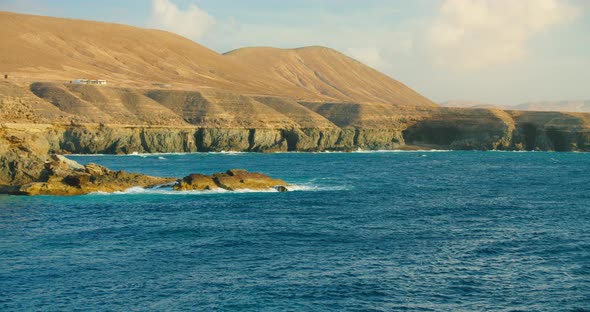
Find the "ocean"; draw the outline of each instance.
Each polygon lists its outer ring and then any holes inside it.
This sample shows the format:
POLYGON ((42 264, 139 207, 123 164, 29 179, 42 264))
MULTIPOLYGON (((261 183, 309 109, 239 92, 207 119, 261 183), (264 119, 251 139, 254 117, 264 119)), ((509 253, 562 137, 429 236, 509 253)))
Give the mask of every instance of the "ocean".
POLYGON ((291 192, 173 192, 165 188, 149 191, 134 189, 119 194, 93 194, 75 197, 0 197, 0 311, 55 311, 78 310, 122 311, 137 310, 175 311, 186 310, 251 311, 590 311, 590 153, 502 152, 413 152, 325 153, 221 153, 114 156, 91 155, 70 157, 81 163, 96 162, 114 169, 163 176, 182 177, 191 173, 212 173, 238 168, 262 172, 294 184, 291 192))

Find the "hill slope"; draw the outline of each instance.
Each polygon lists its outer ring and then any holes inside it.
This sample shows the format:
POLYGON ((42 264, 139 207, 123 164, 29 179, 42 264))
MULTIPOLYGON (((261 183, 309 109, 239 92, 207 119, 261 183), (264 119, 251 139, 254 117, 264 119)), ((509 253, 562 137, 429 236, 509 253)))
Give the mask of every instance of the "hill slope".
POLYGON ((275 96, 307 101, 370 102, 431 106, 435 104, 395 80, 333 50, 325 48, 308 48, 292 50, 264 49, 248 49, 235 51, 224 56, 183 37, 164 31, 145 29, 117 24, 0 12, 0 72, 10 74, 12 78, 23 85, 38 81, 58 82, 71 81, 78 78, 105 79, 113 86, 149 88, 156 84, 171 84, 173 88, 188 90, 217 89, 246 95, 275 96))
POLYGON ((156 83, 172 84, 174 88, 189 89, 217 88, 234 92, 264 94, 277 92, 290 86, 271 81, 259 75, 253 75, 254 69, 231 61, 221 55, 190 40, 169 32, 146 29, 117 24, 0 12, 0 72, 10 74, 11 78, 23 85, 38 81, 64 82, 79 78, 100 79, 107 79, 112 86, 149 88, 156 83))
POLYGON ((225 54, 231 60, 254 67, 274 80, 292 85, 299 90, 312 92, 312 93, 346 102, 366 102, 396 104, 403 104, 415 106, 435 106, 435 104, 403 84, 347 56, 332 49, 321 47, 306 47, 295 49, 260 48, 244 48, 232 51, 225 54))

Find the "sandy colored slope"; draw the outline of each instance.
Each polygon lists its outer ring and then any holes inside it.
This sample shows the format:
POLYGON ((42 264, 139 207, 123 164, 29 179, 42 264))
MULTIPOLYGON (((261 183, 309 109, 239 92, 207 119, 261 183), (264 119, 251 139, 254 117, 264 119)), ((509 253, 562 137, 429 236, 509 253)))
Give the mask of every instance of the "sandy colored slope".
POLYGON ((118 86, 148 87, 155 83, 168 83, 178 88, 216 88, 247 93, 272 93, 288 87, 279 83, 272 83, 265 77, 253 75, 254 70, 246 66, 233 62, 219 54, 183 37, 167 32, 107 23, 0 12, 0 73, 9 73, 12 79, 24 83, 38 81, 70 81, 77 78, 107 79, 111 85, 118 86))
POLYGON ((321 47, 308 47, 295 49, 259 48, 245 48, 232 51, 225 54, 228 58, 257 68, 265 74, 277 81, 281 81, 295 86, 300 90, 304 90, 345 102, 364 102, 398 104, 421 106, 436 106, 432 102, 422 96, 401 83, 365 65, 332 49, 321 47))
POLYGON ((125 125, 196 126, 211 128, 335 128, 336 126, 320 115, 291 100, 281 98, 255 97, 214 89, 199 91, 154 89, 144 90, 133 88, 116 88, 112 87, 41 82, 34 83, 28 88, 19 87, 6 81, 0 81, 0 107, 3 111, 0 115, 0 121, 18 122, 26 120, 31 121, 67 123, 99 123, 125 125))
POLYGON ((433 106, 433 103, 399 82, 357 61, 331 49, 315 47, 288 50, 261 48, 242 49, 222 55, 181 36, 164 31, 145 29, 117 24, 0 12, 0 73, 8 73, 13 80, 23 85, 37 81, 56 82, 70 81, 78 78, 107 79, 112 86, 150 88, 157 83, 171 84, 174 89, 194 90, 217 89, 247 95, 287 97, 294 100, 344 102, 359 102, 433 106))

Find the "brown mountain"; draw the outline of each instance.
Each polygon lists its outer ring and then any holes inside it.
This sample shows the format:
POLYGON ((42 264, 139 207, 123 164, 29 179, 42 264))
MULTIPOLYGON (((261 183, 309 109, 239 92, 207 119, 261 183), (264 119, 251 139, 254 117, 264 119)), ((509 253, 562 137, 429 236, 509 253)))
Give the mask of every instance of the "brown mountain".
POLYGON ((219 54, 183 37, 164 31, 143 29, 124 25, 78 20, 0 12, 0 70, 11 75, 15 79, 26 82, 39 81, 68 81, 78 78, 107 79, 111 85, 117 86, 148 87, 155 83, 169 83, 180 88, 219 88, 243 92, 272 89, 277 86, 270 85, 263 77, 252 76, 252 69, 231 61, 219 54))
POLYGON ((79 78, 105 79, 114 86, 147 88, 157 84, 170 84, 177 89, 203 90, 213 88, 248 95, 270 95, 310 101, 371 102, 435 106, 431 102, 397 81, 331 49, 315 47, 291 50, 267 49, 247 49, 234 51, 224 56, 183 37, 168 32, 107 23, 0 12, 0 70, 23 82, 44 81, 69 81, 79 78))
POLYGON ((294 49, 263 48, 244 48, 232 51, 225 54, 230 59, 240 63, 250 65, 275 81, 282 82, 294 86, 298 89, 347 102, 367 102, 410 105, 419 106, 435 106, 429 100, 401 83, 349 57, 332 49, 321 47, 309 47, 294 49))

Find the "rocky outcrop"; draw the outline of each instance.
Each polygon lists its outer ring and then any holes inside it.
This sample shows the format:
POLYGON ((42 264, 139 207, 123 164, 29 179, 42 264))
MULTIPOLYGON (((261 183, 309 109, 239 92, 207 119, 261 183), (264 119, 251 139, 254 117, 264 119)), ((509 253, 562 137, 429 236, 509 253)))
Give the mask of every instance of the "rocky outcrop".
POLYGON ((7 185, 0 185, 0 194, 25 195, 53 195, 66 196, 79 195, 97 192, 111 193, 126 190, 133 187, 152 188, 163 185, 174 185, 173 190, 209 190, 222 189, 233 191, 245 189, 254 190, 260 190, 275 189, 282 192, 287 191, 287 183, 260 173, 254 173, 239 169, 229 170, 225 173, 219 173, 209 176, 198 174, 192 174, 182 179, 156 177, 122 171, 113 171, 103 166, 91 163, 83 166, 62 156, 52 155, 44 163, 44 167, 40 172, 37 178, 31 178, 32 182, 21 183, 18 179, 7 185))
POLYGON ((62 156, 56 155, 51 155, 48 160, 44 163, 44 167, 36 181, 24 184, 14 183, 8 187, 0 188, 0 192, 16 195, 58 195, 65 196, 86 194, 94 192, 106 192, 110 193, 118 191, 123 191, 132 187, 142 187, 147 188, 168 183, 176 182, 176 178, 166 178, 154 177, 133 173, 129 173, 122 171, 112 171, 105 167, 94 164, 90 164, 83 166, 62 156))
POLYGON ((174 190, 180 191, 205 190, 211 190, 222 189, 232 191, 244 189, 253 190, 262 190, 275 189, 281 192, 286 192, 288 185, 285 181, 278 179, 274 179, 264 174, 256 172, 251 172, 241 169, 231 169, 224 173, 216 173, 210 176, 201 174, 192 174, 185 177, 174 186, 174 190))
POLYGON ((224 173, 217 173, 210 176, 199 174, 192 174, 182 179, 174 186, 174 190, 208 190, 223 189, 233 191, 242 189, 257 190, 262 190, 275 189, 282 192, 288 191, 288 185, 285 181, 278 179, 274 179, 261 173, 249 172, 242 169, 231 169, 224 173))
POLYGON ((281 180, 272 178, 260 173, 252 173, 245 170, 237 169, 229 170, 225 173, 217 174, 213 174, 213 179, 218 186, 224 189, 233 191, 242 189, 257 190, 263 190, 271 188, 286 187, 287 183, 281 180))

